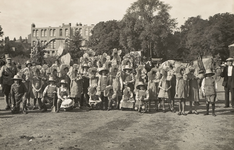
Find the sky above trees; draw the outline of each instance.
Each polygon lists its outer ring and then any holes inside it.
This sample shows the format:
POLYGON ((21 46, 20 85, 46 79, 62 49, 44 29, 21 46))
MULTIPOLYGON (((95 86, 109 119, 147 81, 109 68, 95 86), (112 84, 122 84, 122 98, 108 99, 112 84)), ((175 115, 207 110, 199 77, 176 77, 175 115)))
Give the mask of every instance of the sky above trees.
MULTIPOLYGON (((70 1, 66 0, 48 0, 44 1, 34 0, 0 0, 0 24, 2 27, 4 32, 4 36, 9 36, 11 40, 15 37, 18 38, 19 36, 26 37, 30 34, 31 24, 35 23, 37 27, 59 26, 63 24, 72 23, 73 26, 76 23, 80 23, 89 25, 92 24, 96 24, 101 21, 116 20, 121 20, 128 9, 135 0, 74 0, 70 1)), ((172 7, 169 12, 172 18, 178 19, 177 20, 179 28, 189 17, 194 17, 200 15, 203 19, 207 19, 208 17, 218 13, 223 13, 228 12, 234 14, 234 0, 161 0, 172 7)))

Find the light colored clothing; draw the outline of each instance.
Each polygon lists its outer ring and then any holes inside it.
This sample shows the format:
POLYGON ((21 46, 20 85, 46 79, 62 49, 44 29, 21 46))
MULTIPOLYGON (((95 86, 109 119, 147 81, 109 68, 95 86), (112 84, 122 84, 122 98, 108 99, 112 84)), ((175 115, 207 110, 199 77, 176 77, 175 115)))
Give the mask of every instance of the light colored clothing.
POLYGON ((160 98, 168 99, 169 97, 169 93, 168 92, 171 87, 169 84, 171 82, 167 82, 166 79, 165 80, 163 76, 159 83, 159 86, 160 90, 158 96, 160 98))
POLYGON ((216 95, 217 85, 217 83, 216 83, 214 78, 212 77, 208 77, 204 78, 202 82, 201 89, 203 93, 205 96, 216 95))
POLYGON ((228 66, 228 76, 231 77, 232 76, 232 72, 233 66, 228 66))

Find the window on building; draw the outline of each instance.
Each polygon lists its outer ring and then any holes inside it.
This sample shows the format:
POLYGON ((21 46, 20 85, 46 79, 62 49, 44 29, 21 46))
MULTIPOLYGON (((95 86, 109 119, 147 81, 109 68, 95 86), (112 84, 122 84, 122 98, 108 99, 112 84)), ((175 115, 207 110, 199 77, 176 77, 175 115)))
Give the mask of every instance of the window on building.
POLYGON ((37 36, 36 35, 36 33, 34 29, 33 31, 33 37, 37 36))
POLYGON ((33 41, 33 46, 37 45, 36 44, 36 43, 37 42, 33 41))
POLYGON ((44 41, 41 41, 41 46, 45 45, 44 44, 44 41))
POLYGON ((36 31, 36 37, 40 36, 39 35, 39 33, 37 29, 36 31))
POLYGON ((44 34, 44 31, 42 29, 41 31, 41 35, 43 38, 44 34))
POLYGON ((47 36, 47 30, 45 28, 44 32, 44 36, 47 36))
POLYGON ((56 47, 56 41, 54 41, 53 44, 53 49, 57 48, 56 47))
POLYGON ((50 36, 53 36, 53 31, 54 30, 50 29, 50 36))
POLYGON ((62 29, 59 30, 59 35, 62 36, 62 29))
POLYGON ((65 29, 65 36, 68 36, 68 29, 65 29))
POLYGON ((53 40, 50 44, 51 49, 53 49, 53 40))
POLYGON ((56 36, 56 30, 54 28, 53 32, 53 36, 56 36))

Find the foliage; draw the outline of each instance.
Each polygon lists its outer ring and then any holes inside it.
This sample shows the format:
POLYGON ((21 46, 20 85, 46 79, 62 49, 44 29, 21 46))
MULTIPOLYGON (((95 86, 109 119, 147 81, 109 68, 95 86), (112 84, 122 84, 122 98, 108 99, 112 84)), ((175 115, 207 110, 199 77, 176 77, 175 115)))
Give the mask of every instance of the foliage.
POLYGON ((97 54, 103 54, 104 52, 108 54, 111 54, 113 49, 115 48, 120 49, 121 47, 119 43, 119 37, 120 33, 119 22, 115 20, 111 20, 111 21, 104 22, 100 22, 93 28, 92 33, 92 34, 89 41, 88 42, 88 47, 89 47, 94 50, 97 54))
POLYGON ((82 43, 83 39, 80 33, 81 32, 75 32, 75 35, 71 37, 71 38, 68 43, 66 47, 66 52, 69 52, 71 55, 72 59, 75 59, 81 57, 83 54, 82 49, 81 51, 82 43))
POLYGON ((184 53, 188 54, 186 58, 189 59, 193 59, 197 57, 198 57, 198 55, 204 56, 202 55, 215 55, 220 54, 221 58, 226 58, 229 56, 228 45, 233 44, 234 42, 234 14, 225 13, 223 14, 217 14, 213 16, 212 16, 207 20, 202 19, 200 16, 194 17, 189 18, 185 23, 185 24, 181 26, 180 41, 180 46, 184 53))
POLYGON ((166 39, 170 33, 171 34, 176 25, 175 20, 170 18, 170 14, 168 13, 170 6, 164 3, 159 0, 139 0, 132 4, 130 8, 128 8, 127 12, 124 17, 121 23, 121 29, 120 42, 124 49, 130 51, 143 50, 143 53, 147 54, 148 58, 152 57, 152 55, 159 57, 166 57, 167 54, 166 39))
POLYGON ((24 56, 29 58, 29 52, 30 46, 27 44, 22 43, 20 42, 10 41, 6 43, 4 47, 1 51, 3 52, 1 53, 7 53, 11 55, 12 57, 19 56, 24 56))

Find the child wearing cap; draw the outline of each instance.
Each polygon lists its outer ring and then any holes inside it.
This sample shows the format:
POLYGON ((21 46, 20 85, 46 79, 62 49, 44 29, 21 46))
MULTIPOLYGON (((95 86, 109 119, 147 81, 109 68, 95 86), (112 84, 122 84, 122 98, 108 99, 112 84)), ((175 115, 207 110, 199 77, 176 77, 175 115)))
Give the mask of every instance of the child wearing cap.
POLYGON ((49 83, 48 87, 47 85, 43 92, 42 100, 41 105, 42 112, 48 111, 47 110, 45 103, 50 103, 54 108, 57 104, 57 87, 55 83, 55 81, 53 77, 50 77, 48 81, 49 83))
POLYGON ((67 85, 68 85, 66 81, 63 79, 62 79, 60 83, 61 86, 57 89, 57 98, 58 96, 57 104, 57 108, 56 112, 58 113, 60 110, 61 105, 63 101, 64 101, 70 97, 69 95, 70 93, 69 89, 67 85))
MULTIPOLYGON (((145 84, 143 82, 139 82, 137 86, 136 87, 136 92, 135 90, 136 94, 136 97, 135 110, 141 110, 141 108, 144 102, 149 100, 149 94, 147 89, 146 91, 146 87, 145 84)), ((145 107, 144 109, 146 109, 145 107)))
POLYGON ((216 116, 215 111, 215 105, 216 95, 217 83, 215 82, 215 78, 213 77, 214 73, 213 74, 212 70, 208 69, 207 71, 206 69, 205 77, 202 82, 202 84, 201 88, 204 95, 206 99, 206 108, 207 110, 205 114, 203 115, 209 115, 209 106, 211 103, 212 107, 212 115, 215 116, 216 116))
POLYGON ((17 75, 15 75, 13 79, 14 83, 12 84, 10 92, 11 96, 11 98, 13 101, 13 106, 12 113, 19 113, 20 109, 20 104, 22 101, 23 105, 23 113, 26 114, 27 114, 26 100, 26 96, 27 90, 25 86, 22 82, 22 79, 17 75))

